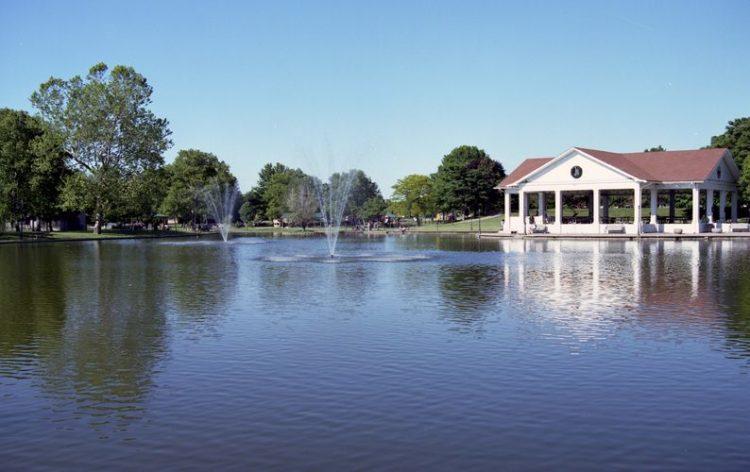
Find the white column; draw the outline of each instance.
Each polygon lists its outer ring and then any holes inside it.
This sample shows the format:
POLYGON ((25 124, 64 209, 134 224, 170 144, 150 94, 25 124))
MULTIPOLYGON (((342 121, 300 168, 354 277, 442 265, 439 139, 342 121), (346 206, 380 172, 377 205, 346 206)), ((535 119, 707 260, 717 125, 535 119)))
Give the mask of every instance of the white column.
POLYGON ((731 201, 731 214, 732 222, 737 222, 738 216, 738 193, 736 190, 732 192, 731 201))
POLYGON ((706 214, 708 223, 714 223, 713 206, 713 189, 707 189, 706 194, 707 194, 706 203, 706 214))
POLYGON ((727 191, 721 189, 720 194, 720 201, 719 210, 718 221, 722 223, 725 222, 725 215, 727 191))
POLYGON ((538 214, 540 221, 539 223, 544 223, 545 218, 546 214, 545 207, 545 197, 543 192, 538 192, 537 198, 538 214))
POLYGON ((641 232, 642 203, 642 193, 640 185, 637 185, 634 191, 634 201, 633 205, 634 209, 634 219, 636 234, 640 234, 641 232))
POLYGON ((510 234, 511 229, 510 225, 511 209, 511 195, 507 188, 504 192, 504 216, 503 231, 510 234))
POLYGON ((650 191, 650 223, 655 225, 657 224, 658 196, 658 192, 656 188, 652 188, 650 191))
POLYGON ((523 232, 524 235, 526 232, 526 219, 528 215, 528 200, 527 196, 525 192, 521 191, 518 195, 519 195, 519 217, 521 221, 523 232))
POLYGON ((593 219, 592 223, 594 224, 594 230, 596 233, 600 233, 600 189, 593 189, 593 219))
POLYGON ((694 233, 700 233, 700 211, 699 213, 700 205, 700 188, 692 188, 692 198, 693 202, 692 211, 692 222, 694 229, 694 233))
POLYGON ((555 224, 557 227, 558 234, 562 232, 562 192, 559 190, 555 190, 555 224))

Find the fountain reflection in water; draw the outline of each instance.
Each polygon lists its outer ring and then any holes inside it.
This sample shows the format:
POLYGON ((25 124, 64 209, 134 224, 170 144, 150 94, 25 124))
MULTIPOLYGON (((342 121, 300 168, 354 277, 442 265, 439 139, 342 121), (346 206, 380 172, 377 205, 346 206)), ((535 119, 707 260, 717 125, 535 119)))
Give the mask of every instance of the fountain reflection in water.
POLYGON ((348 170, 350 171, 332 174, 327 183, 322 182, 320 179, 314 179, 316 193, 324 226, 324 230, 328 247, 329 256, 334 257, 337 243, 345 210, 347 206, 353 182, 356 176, 356 171, 348 170))
POLYGON ((236 185, 213 184, 204 188, 202 193, 206 206, 208 215, 214 220, 218 228, 220 234, 224 242, 228 241, 232 221, 239 192, 236 185))

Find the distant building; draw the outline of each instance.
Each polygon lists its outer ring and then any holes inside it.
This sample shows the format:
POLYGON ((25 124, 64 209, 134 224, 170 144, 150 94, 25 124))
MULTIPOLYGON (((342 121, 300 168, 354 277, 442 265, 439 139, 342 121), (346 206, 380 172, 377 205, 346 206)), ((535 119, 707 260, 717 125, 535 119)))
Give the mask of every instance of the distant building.
POLYGON ((526 159, 496 187, 504 193, 505 202, 503 232, 523 234, 542 232, 557 234, 587 234, 622 233, 635 235, 645 233, 679 233, 692 234, 709 231, 726 232, 747 229, 747 225, 737 224, 738 202, 737 182, 740 174, 729 150, 719 148, 681 151, 618 153, 574 147, 555 157, 526 159), (677 217, 675 204, 678 194, 683 200, 691 198, 691 211, 681 218, 677 217), (565 207, 566 200, 574 201, 582 216, 577 216, 577 211, 555 211, 565 207), (622 204, 615 209, 613 202, 621 203, 629 201, 630 214, 624 214, 622 204), (644 199, 651 212, 645 221, 642 216, 644 199), (660 197, 667 210, 664 215, 658 215, 660 197), (512 199, 517 199, 517 211, 512 215, 512 199), (718 205, 711 204, 716 198, 718 205), (536 208, 530 212, 531 204, 536 208))

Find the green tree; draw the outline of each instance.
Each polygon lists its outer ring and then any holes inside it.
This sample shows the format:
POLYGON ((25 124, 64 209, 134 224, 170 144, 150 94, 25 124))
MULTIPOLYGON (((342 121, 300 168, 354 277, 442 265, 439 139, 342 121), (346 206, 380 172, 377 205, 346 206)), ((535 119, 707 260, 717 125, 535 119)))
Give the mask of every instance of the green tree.
POLYGON ((278 162, 274 164, 268 162, 259 172, 257 185, 249 192, 245 196, 245 202, 248 202, 254 209, 254 216, 255 220, 259 220, 267 216, 268 203, 265 198, 271 194, 267 192, 271 183, 273 176, 277 174, 282 174, 294 170, 278 162))
POLYGON ((662 145, 657 145, 659 146, 649 148, 644 150, 644 152, 662 152, 666 151, 666 147, 665 149, 662 145))
POLYGON ((63 154, 58 142, 52 134, 47 132, 43 123, 25 112, 8 109, 0 109, 0 221, 11 221, 19 232, 22 228, 21 221, 29 217, 39 218, 49 222, 59 210, 59 196, 63 178, 66 173, 63 154))
POLYGON ((166 196, 168 189, 168 174, 166 168, 160 168, 156 169, 148 169, 141 173, 134 176, 126 181, 124 188, 126 205, 123 209, 123 217, 127 217, 139 220, 147 224, 152 224, 155 231, 157 228, 157 215, 166 196))
POLYGON ((305 173, 299 169, 292 169, 284 167, 283 171, 274 172, 265 184, 262 196, 262 200, 265 207, 264 214, 265 218, 270 220, 280 218, 284 213, 288 211, 288 197, 290 190, 295 186, 303 179, 307 177, 305 173))
POLYGON ((193 225, 207 217, 207 212, 204 195, 204 190, 212 185, 229 186, 237 186, 237 180, 232 174, 228 165, 213 154, 195 149, 179 150, 174 162, 166 166, 167 178, 169 182, 169 186, 161 206, 161 212, 176 217, 183 222, 191 222, 193 225))
POLYGON ((366 220, 371 220, 380 217, 384 215, 388 207, 388 203, 383 197, 378 195, 367 200, 362 207, 361 212, 362 218, 366 220))
POLYGON ((314 185, 310 177, 305 177, 290 186, 287 201, 287 205, 290 221, 292 225, 299 226, 305 231, 307 227, 314 223, 319 206, 314 185))
POLYGON ((750 156, 750 116, 733 120, 729 122, 724 133, 720 135, 712 137, 710 147, 719 148, 728 148, 731 152, 735 162, 740 170, 740 192, 745 202, 750 198, 750 156))
POLYGON ((242 196, 242 203, 239 210, 239 218, 247 225, 253 225, 263 217, 262 208, 262 199, 256 188, 254 188, 242 196))
POLYGON ((398 180, 392 188, 394 190, 391 201, 392 208, 402 215, 409 217, 420 217, 434 213, 433 197, 432 193, 433 187, 433 183, 429 176, 416 174, 412 174, 398 180))
POLYGON ((437 173, 433 175, 433 190, 437 209, 444 212, 458 210, 462 211, 466 215, 472 212, 480 211, 484 214, 488 214, 499 207, 499 195, 495 188, 505 175, 503 166, 489 157, 485 151, 473 146, 464 145, 454 149, 444 157, 438 169, 437 173))
MULTIPOLYGON (((88 194, 83 200, 89 203, 87 208, 95 218, 95 232, 99 233, 108 212, 122 203, 121 187, 126 179, 147 169, 155 169, 163 164, 162 153, 172 145, 167 119, 156 117, 149 108, 153 91, 146 79, 131 67, 117 66, 110 71, 104 63, 92 67, 85 78, 77 76, 67 80, 52 77, 31 95, 31 102, 52 130, 59 136, 70 167, 82 173, 85 178, 76 178, 77 189, 88 194)), ((63 203, 69 208, 82 199, 74 198, 63 203)), ((72 196, 68 190, 65 195, 72 196)))
POLYGON ((60 137, 48 131, 45 126, 45 133, 34 142, 35 158, 30 186, 32 194, 32 212, 34 217, 47 222, 49 231, 52 231, 52 219, 61 213, 61 201, 60 197, 64 180, 71 173, 66 164, 66 156, 62 149, 60 137))
POLYGON ((349 195, 344 213, 345 215, 357 220, 366 218, 364 207, 367 202, 374 198, 382 197, 379 187, 364 171, 358 169, 354 169, 346 173, 336 173, 332 175, 329 181, 332 186, 346 185, 345 179, 352 179, 349 183, 349 195))

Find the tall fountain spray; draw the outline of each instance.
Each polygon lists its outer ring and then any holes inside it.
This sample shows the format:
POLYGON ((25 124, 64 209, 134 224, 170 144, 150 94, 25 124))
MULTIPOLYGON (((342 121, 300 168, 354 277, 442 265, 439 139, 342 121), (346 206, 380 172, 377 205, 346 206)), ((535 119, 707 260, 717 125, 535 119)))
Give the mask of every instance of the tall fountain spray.
POLYGON ((213 218, 218 227, 221 236, 224 242, 228 241, 232 221, 236 202, 239 193, 235 185, 212 184, 203 189, 203 197, 206 204, 208 215, 213 218))
POLYGON ((352 184, 356 176, 356 172, 352 170, 346 172, 333 174, 325 184, 320 179, 314 179, 316 192, 323 220, 325 233, 330 257, 334 257, 337 242, 340 232, 341 225, 352 187, 352 184))

